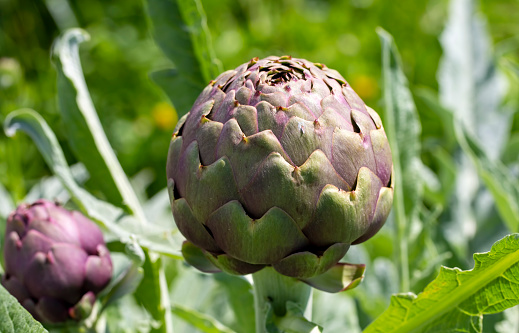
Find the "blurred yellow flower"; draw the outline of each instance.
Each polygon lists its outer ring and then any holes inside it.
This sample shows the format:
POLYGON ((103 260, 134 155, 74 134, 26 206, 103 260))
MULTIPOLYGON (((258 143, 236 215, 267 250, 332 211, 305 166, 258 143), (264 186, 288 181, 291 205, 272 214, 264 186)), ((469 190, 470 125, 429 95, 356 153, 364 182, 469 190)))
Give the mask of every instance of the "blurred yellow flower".
POLYGON ((353 78, 351 85, 355 92, 363 99, 369 99, 374 98, 378 91, 378 81, 373 78, 369 76, 365 75, 358 75, 353 78))
POLYGON ((176 111, 174 107, 169 104, 165 102, 162 102, 155 105, 152 110, 152 116, 154 120, 155 126, 161 129, 168 130, 172 130, 175 126, 178 120, 178 116, 176 111))

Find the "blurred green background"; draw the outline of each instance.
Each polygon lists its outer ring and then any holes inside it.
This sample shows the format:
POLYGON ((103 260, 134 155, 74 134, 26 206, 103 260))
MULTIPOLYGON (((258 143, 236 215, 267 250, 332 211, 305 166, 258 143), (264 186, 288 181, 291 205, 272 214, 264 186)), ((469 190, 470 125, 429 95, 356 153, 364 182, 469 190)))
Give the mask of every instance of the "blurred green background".
MULTIPOLYGON (((456 81, 456 74, 438 75, 443 53, 440 37, 446 26, 449 10, 449 0, 402 1, 362 0, 202 0, 215 51, 225 70, 232 69, 254 57, 273 55, 290 55, 322 63, 339 71, 368 105, 384 116, 380 42, 375 30, 380 26, 393 35, 402 57, 403 66, 415 98, 422 128, 420 140, 422 165, 419 174, 407 178, 424 186, 424 194, 404 193, 405 199, 417 202, 418 218, 409 212, 409 259, 412 291, 419 292, 437 274, 440 264, 468 269, 473 265, 471 254, 477 251, 486 251, 497 239, 510 232, 495 208, 493 198, 480 182, 471 188, 474 178, 463 178, 475 170, 467 162, 444 118, 424 96, 424 92, 438 92, 444 106, 456 110, 456 100, 446 103, 445 85, 456 81)), ((39 111, 55 132, 70 164, 77 162, 67 143, 65 127, 57 107, 56 92, 56 72, 50 61, 52 41, 68 28, 81 27, 91 35, 91 41, 81 44, 80 55, 86 81, 106 133, 126 173, 138 180, 138 191, 145 187, 149 198, 166 186, 165 165, 170 138, 178 117, 173 106, 161 89, 149 79, 149 73, 174 66, 156 45, 150 34, 144 1, 0 0, 0 124, 12 110, 28 107, 39 111)), ((466 54, 489 72, 473 82, 476 104, 473 111, 474 124, 484 129, 486 118, 477 112, 486 106, 481 100, 490 100, 489 114, 507 123, 503 143, 496 155, 515 176, 519 177, 519 7, 519 0, 480 1, 478 12, 490 37, 489 58, 460 48, 458 54, 466 54), (507 84, 503 87, 495 87, 494 62, 507 84)), ((398 285, 398 268, 394 261, 395 243, 394 220, 391 216, 385 228, 370 241, 349 250, 346 260, 364 263, 379 274, 368 274, 359 288, 345 295, 350 308, 336 314, 340 328, 345 319, 363 328, 386 308, 391 294, 402 290, 398 285)), ((9 139, 0 130, 0 182, 16 203, 23 199, 31 188, 50 173, 33 142, 24 134, 9 139)), ((322 294, 316 298, 317 317, 332 316, 335 304, 322 294)), ((103 199, 98 185, 89 180, 85 185, 90 192, 103 199)), ((483 142, 495 133, 475 132, 483 142)), ((480 30, 472 36, 476 42, 486 39, 480 30)), ((457 46, 452 42, 445 49, 453 53, 457 46)), ((185 283, 193 283, 191 276, 186 275, 185 283)), ((178 297, 183 303, 190 297, 178 297)), ((179 294, 187 289, 178 287, 179 294)), ((459 97, 466 102, 467 95, 459 97)))
MULTIPOLYGON (((81 58, 88 86, 105 130, 126 172, 131 176, 145 169, 150 171, 148 196, 165 187, 165 164, 170 135, 177 120, 176 113, 162 91, 149 80, 148 72, 172 66, 150 38, 143 1, 130 0, 122 2, 93 0, 88 1, 66 0, 0 0, 0 122, 10 111, 27 106, 41 113, 57 134, 66 152, 63 127, 57 108, 55 74, 49 55, 53 40, 68 27, 82 27, 90 33, 91 41, 81 46, 81 58)), ((437 90, 436 73, 442 51, 438 39, 446 20, 448 0, 413 1, 351 0, 203 0, 215 50, 225 69, 231 69, 255 56, 282 55, 287 54, 323 63, 338 70, 349 82, 366 103, 376 109, 381 108, 381 66, 379 41, 374 28, 380 26, 392 33, 401 52, 406 73, 412 86, 427 86, 437 90)), ((48 171, 42 159, 28 138, 20 136, 15 140, 7 140, 3 132, 0 136, 0 181, 17 201, 24 197, 27 189, 48 171)), ((496 49, 514 39, 519 29, 519 0, 494 0, 481 3, 496 49)), ((440 121, 427 107, 418 103, 425 141, 442 137, 440 121)), ((499 61, 518 62, 519 54, 516 50, 504 54, 499 61)), ((519 123, 516 115, 513 132, 519 130, 519 123)), ((90 190, 96 192, 95 184, 87 184, 90 190)), ((74 163, 72 154, 68 153, 69 162, 74 163)))

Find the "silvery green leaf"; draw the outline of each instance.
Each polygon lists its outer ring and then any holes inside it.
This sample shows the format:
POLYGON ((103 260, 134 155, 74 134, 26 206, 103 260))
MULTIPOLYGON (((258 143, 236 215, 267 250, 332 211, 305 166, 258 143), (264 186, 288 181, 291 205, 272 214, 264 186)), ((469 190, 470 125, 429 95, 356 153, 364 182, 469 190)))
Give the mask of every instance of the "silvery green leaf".
MULTIPOLYGON (((477 7, 477 0, 450 0, 449 18, 440 39, 444 53, 438 69, 439 98, 443 107, 452 111, 454 118, 462 124, 472 136, 476 137, 479 143, 490 159, 494 161, 500 157, 509 135, 511 126, 511 113, 502 106, 508 87, 508 82, 496 64, 485 20, 477 7)), ((450 204, 450 220, 443 229, 444 235, 459 256, 464 257, 468 251, 468 243, 474 236, 478 225, 489 219, 489 211, 476 215, 473 209, 475 201, 481 190, 480 179, 469 158, 461 152, 456 151, 457 173, 454 190, 450 204)))
POLYGON ((483 148, 492 160, 498 158, 508 138, 511 124, 510 120, 511 114, 500 109, 508 88, 507 80, 497 67, 492 51, 491 41, 484 18, 477 8, 477 2, 473 0, 450 0, 449 17, 445 29, 440 38, 443 53, 438 72, 438 78, 441 103, 447 108, 453 110, 456 116, 472 134, 477 136, 483 148))
POLYGON ((167 188, 165 188, 158 192, 152 197, 144 203, 143 208, 146 216, 148 220, 153 224, 171 228, 172 227, 176 228, 174 224, 173 219, 171 212, 170 202, 167 188))
POLYGON ((471 134, 466 131, 460 123, 456 122, 455 125, 456 134, 459 142, 464 151, 471 159, 479 175, 491 193, 501 217, 509 229, 514 232, 519 231, 519 181, 510 170, 499 161, 491 160, 479 144, 477 140, 473 138, 471 134))
POLYGON ((141 206, 109 142, 103 129, 91 98, 84 78, 79 56, 79 45, 90 38, 86 32, 80 29, 70 29, 55 41, 52 52, 54 61, 57 71, 59 108, 68 134, 68 141, 76 157, 85 164, 90 173, 91 177, 100 187, 110 202, 115 205, 122 207, 131 213, 142 223, 146 222, 141 206))

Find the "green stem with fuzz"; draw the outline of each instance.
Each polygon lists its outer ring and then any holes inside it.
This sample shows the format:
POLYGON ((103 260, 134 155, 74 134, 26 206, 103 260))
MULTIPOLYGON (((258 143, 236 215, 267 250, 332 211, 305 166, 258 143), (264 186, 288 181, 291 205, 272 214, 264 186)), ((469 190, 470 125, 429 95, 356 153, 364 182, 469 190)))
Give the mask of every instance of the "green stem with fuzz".
POLYGON ((296 279, 279 274, 271 267, 266 267, 252 275, 254 286, 254 297, 256 328, 256 333, 266 333, 267 318, 271 309, 275 317, 282 317, 286 315, 286 303, 289 301, 295 303, 303 310, 306 320, 311 320, 311 302, 312 288, 308 285, 296 279))

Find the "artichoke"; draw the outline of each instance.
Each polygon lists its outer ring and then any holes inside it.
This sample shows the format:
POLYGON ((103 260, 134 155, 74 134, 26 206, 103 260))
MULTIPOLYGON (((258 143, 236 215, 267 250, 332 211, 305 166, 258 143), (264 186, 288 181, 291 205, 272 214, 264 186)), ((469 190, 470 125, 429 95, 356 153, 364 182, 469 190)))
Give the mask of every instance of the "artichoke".
POLYGON ((170 144, 167 165, 168 186, 172 210, 176 224, 187 240, 182 247, 187 261, 201 270, 210 271, 215 267, 233 274, 249 274, 269 265, 281 274, 302 279, 320 275, 336 264, 345 254, 351 245, 363 242, 373 236, 383 225, 391 209, 393 195, 392 182, 392 161, 390 147, 379 116, 363 102, 341 75, 321 64, 286 56, 254 59, 233 70, 225 72, 204 89, 188 114, 179 121, 170 144), (201 252, 212 266, 195 258, 201 252))
POLYGON ((54 203, 41 199, 32 204, 22 204, 8 216, 4 245, 5 273, 2 279, 2 285, 38 320, 45 323, 55 323, 70 320, 81 320, 88 316, 96 299, 95 295, 107 285, 112 275, 112 262, 100 230, 93 222, 77 211, 69 211, 54 203))

